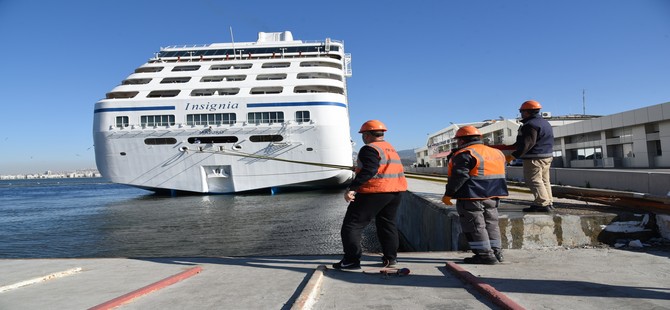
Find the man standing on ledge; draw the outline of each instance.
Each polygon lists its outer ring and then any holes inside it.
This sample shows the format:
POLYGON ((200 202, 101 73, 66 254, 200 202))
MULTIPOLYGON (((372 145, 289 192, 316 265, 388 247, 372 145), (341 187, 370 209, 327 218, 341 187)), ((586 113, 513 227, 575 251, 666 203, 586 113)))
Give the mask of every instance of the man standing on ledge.
POLYGON ((407 185, 402 164, 399 156, 391 144, 384 140, 384 132, 388 130, 383 123, 377 120, 371 120, 364 123, 359 131, 365 144, 358 152, 357 164, 355 169, 356 175, 350 186, 344 194, 345 201, 349 203, 342 225, 341 234, 344 256, 340 262, 333 264, 333 268, 340 269, 360 269, 360 261, 362 254, 361 239, 363 229, 375 218, 377 235, 383 251, 382 263, 386 267, 394 267, 397 263, 397 252, 399 245, 399 239, 396 224, 396 214, 401 201, 402 193, 407 190, 407 185))
POLYGON ((540 116, 540 110, 542 107, 539 102, 532 100, 523 102, 519 110, 521 114, 523 124, 519 129, 515 145, 516 149, 511 155, 515 158, 519 158, 523 159, 523 174, 526 183, 534 197, 534 202, 530 207, 522 209, 525 212, 549 212, 553 210, 553 198, 550 180, 550 168, 553 157, 553 145, 554 141, 553 130, 549 122, 540 116))
POLYGON ((501 236, 498 219, 498 209, 500 202, 500 197, 508 196, 505 174, 505 156, 501 151, 484 145, 481 141, 481 133, 473 126, 463 126, 457 130, 455 136, 458 147, 448 164, 448 181, 442 201, 447 205, 452 205, 451 198, 457 199, 456 207, 462 230, 468 242, 470 248, 475 255, 464 259, 465 264, 487 264, 492 265, 503 261, 501 236))

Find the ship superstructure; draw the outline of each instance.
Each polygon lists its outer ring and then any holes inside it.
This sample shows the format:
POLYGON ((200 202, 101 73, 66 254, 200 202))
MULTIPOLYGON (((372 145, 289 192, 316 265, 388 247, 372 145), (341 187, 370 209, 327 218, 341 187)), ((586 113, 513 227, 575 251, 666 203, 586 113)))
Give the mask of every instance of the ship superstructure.
POLYGON ((93 133, 97 166, 102 175, 112 181, 156 191, 172 190, 202 193, 229 193, 259 189, 309 185, 313 186, 342 185, 352 178, 352 148, 349 125, 346 78, 351 76, 351 55, 345 54, 342 42, 331 40, 308 42, 293 39, 290 32, 266 33, 260 32, 256 42, 225 43, 191 46, 173 46, 163 48, 95 104, 93 133))

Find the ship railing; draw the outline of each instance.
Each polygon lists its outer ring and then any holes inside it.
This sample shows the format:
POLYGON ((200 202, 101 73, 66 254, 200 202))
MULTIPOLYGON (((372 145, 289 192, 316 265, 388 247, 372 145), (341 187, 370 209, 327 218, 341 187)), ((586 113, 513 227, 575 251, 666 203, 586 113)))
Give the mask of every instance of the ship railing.
MULTIPOLYGON (((163 47, 159 48, 162 50, 167 49, 172 49, 195 48, 206 48, 211 46, 211 44, 187 44, 185 45, 175 45, 163 47)), ((323 43, 333 43, 344 44, 344 41, 340 40, 327 39, 325 40, 294 40, 296 41, 300 41, 300 42, 309 44, 316 43, 316 44, 323 43)), ((237 43, 241 46, 243 45, 241 44, 249 43, 250 42, 240 42, 242 43, 237 43)), ((250 43, 255 43, 256 42, 252 42, 250 43)))
POLYGON ((149 60, 149 63, 158 63, 160 62, 165 63, 188 62, 215 61, 242 60, 278 59, 312 58, 330 58, 340 60, 341 55, 324 52, 311 52, 307 53, 289 53, 282 55, 274 54, 240 54, 229 56, 189 56, 167 57, 161 57, 155 56, 149 60))

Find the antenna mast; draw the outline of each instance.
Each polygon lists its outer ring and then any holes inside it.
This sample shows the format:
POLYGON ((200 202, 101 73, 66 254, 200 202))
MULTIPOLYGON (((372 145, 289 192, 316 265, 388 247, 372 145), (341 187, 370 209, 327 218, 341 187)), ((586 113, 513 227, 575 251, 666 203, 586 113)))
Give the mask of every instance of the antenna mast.
POLYGON ((583 103, 583 115, 586 115, 585 110, 585 89, 583 89, 582 99, 583 103))
POLYGON ((236 53, 234 45, 234 39, 232 27, 231 25, 229 28, 230 29, 231 39, 233 51, 234 57, 236 54, 236 53))

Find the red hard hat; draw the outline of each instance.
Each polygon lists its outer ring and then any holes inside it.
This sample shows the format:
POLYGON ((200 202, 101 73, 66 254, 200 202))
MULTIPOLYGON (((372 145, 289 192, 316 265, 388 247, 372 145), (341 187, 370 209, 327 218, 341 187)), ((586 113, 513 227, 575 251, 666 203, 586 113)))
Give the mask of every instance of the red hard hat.
POLYGON ((468 125, 469 126, 464 126, 459 128, 456 133, 454 137, 456 138, 468 136, 480 136, 482 135, 478 130, 476 127, 468 125))
POLYGON ((381 121, 377 120, 369 120, 362 125, 359 131, 359 133, 365 132, 368 131, 387 131, 386 127, 381 121))
POLYGON ((520 110, 532 110, 541 109, 542 107, 539 102, 538 102, 534 100, 528 100, 523 103, 519 109, 520 110))

